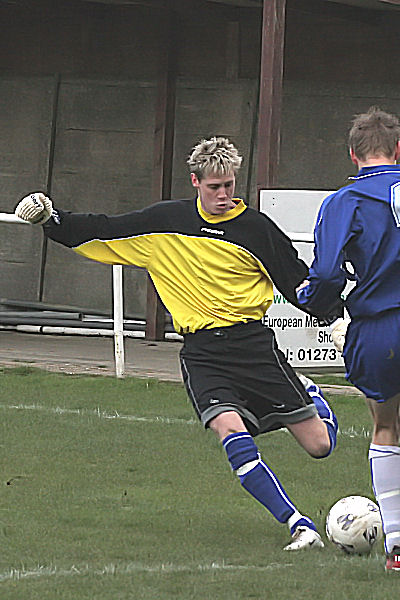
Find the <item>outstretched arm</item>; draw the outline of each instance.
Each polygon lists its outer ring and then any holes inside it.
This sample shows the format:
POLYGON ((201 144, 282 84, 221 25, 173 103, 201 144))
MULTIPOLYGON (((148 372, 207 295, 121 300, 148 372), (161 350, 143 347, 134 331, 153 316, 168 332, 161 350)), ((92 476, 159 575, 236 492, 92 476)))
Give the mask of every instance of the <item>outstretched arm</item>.
POLYGON ((15 210, 16 216, 30 223, 43 225, 45 235, 57 242, 72 249, 79 254, 91 259, 108 264, 128 264, 146 268, 151 254, 152 237, 147 234, 157 220, 157 208, 154 212, 153 207, 123 215, 110 216, 103 214, 84 214, 67 212, 53 207, 52 201, 41 192, 35 192, 22 199, 18 204, 15 210))

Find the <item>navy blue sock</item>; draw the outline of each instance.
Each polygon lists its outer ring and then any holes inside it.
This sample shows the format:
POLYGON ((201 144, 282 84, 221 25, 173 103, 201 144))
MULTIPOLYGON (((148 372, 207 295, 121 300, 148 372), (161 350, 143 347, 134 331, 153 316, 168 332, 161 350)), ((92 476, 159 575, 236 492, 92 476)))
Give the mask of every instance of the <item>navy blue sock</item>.
POLYGON ((241 432, 228 435, 223 441, 223 445, 225 449, 232 468, 238 475, 242 486, 257 500, 272 513, 273 516, 280 522, 286 522, 290 516, 295 513, 296 508, 292 503, 275 475, 267 465, 261 459, 257 447, 249 433, 245 432, 241 432))

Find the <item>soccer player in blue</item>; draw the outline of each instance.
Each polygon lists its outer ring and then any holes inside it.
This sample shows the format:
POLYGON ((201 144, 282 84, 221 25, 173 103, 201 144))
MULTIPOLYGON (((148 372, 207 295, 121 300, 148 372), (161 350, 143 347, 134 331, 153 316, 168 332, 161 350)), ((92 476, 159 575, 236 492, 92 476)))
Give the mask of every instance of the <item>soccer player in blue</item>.
MULTIPOLYGON (((235 179, 242 160, 233 144, 227 138, 219 137, 201 141, 193 148, 188 160, 191 181, 197 193, 195 198, 160 202, 124 215, 80 214, 53 208, 51 200, 40 193, 31 194, 18 203, 16 215, 30 222, 44 224, 45 235, 86 257, 109 264, 135 265, 147 269, 165 306, 172 315, 175 328, 184 338, 181 354, 181 370, 186 389, 201 423, 215 433, 221 442, 231 466, 243 487, 281 523, 286 523, 293 540, 285 547, 288 551, 324 547, 313 520, 298 510, 271 469, 261 457, 254 439, 257 435, 285 427, 312 457, 321 458, 329 455, 335 447, 337 427, 336 419, 318 387, 309 381, 298 378, 277 346, 273 331, 262 324, 262 318, 273 300, 273 282, 289 301, 297 305, 295 289, 307 275, 308 267, 298 256, 288 237, 266 216, 250 208, 239 198, 234 197, 235 179)), ((343 304, 338 300, 331 316, 341 314, 343 304)), ((323 317, 328 313, 325 307, 315 315, 323 317)))
MULTIPOLYGON (((320 208, 315 229, 315 245, 314 258, 307 280, 296 290, 300 304, 313 310, 327 306, 341 294, 346 284, 348 271, 356 284, 345 301, 351 319, 345 337, 343 352, 348 379, 364 393, 374 421, 374 426, 369 455, 373 489, 381 512, 385 534, 386 570, 390 572, 400 571, 400 449, 399 445, 400 361, 400 167, 397 163, 400 153, 400 125, 397 117, 372 106, 368 112, 355 117, 349 135, 350 158, 358 169, 358 174, 350 178, 351 183, 325 199, 320 208)), ((333 328, 333 338, 339 332, 344 333, 345 323, 339 321, 333 328)))

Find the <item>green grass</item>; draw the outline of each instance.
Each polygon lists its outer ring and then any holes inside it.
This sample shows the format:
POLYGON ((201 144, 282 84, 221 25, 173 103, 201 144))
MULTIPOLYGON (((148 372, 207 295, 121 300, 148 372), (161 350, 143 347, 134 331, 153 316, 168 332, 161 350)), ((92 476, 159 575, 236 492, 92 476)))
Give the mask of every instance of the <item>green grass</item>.
POLYGON ((339 385, 352 386, 352 383, 347 380, 344 375, 327 374, 323 375, 312 376, 313 379, 320 384, 333 385, 339 385))
MULTIPOLYGON (((1 394, 0 565, 0 599, 5 600, 117 600, 121 599, 156 600, 317 599, 392 600, 399 582, 384 573, 382 547, 368 557, 348 557, 328 543, 322 552, 284 553, 282 548, 289 540, 287 527, 279 524, 243 491, 229 467, 218 441, 198 424, 182 385, 149 380, 59 375, 21 367, 16 369, 0 369, 1 394)), ((286 432, 277 432, 257 438, 264 460, 274 469, 294 502, 315 520, 321 532, 330 506, 341 496, 356 494, 371 496, 367 457, 371 422, 360 396, 332 396, 330 400, 338 415, 342 431, 336 451, 328 460, 311 460, 286 432)))

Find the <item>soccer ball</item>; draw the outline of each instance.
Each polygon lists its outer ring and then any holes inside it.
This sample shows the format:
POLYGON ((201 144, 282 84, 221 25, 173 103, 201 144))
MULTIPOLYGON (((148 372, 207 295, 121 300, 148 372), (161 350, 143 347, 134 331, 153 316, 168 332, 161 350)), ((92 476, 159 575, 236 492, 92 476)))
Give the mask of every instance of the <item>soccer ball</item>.
POLYGON ((326 523, 326 532, 328 539, 346 553, 351 554, 368 554, 376 543, 383 537, 380 513, 378 506, 368 498, 360 496, 350 496, 341 499, 332 506, 327 516, 326 523))

